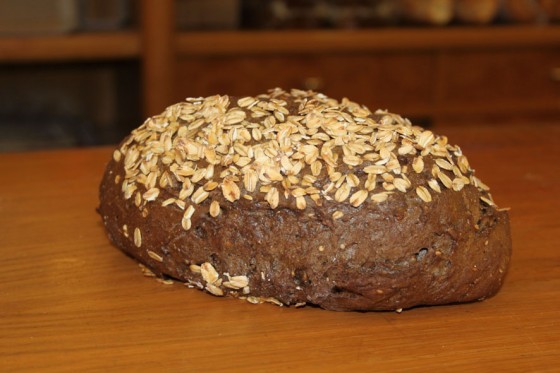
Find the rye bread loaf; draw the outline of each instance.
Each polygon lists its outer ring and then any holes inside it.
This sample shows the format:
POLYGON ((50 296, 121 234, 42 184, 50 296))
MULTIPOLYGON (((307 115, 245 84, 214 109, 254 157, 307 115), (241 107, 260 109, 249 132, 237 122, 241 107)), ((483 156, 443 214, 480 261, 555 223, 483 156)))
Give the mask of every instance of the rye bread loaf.
POLYGON ((396 310, 421 305, 446 304, 484 299, 496 293, 504 279, 511 252, 508 212, 495 207, 486 185, 477 178, 459 147, 447 143, 447 138, 413 125, 399 116, 382 111, 373 112, 344 98, 340 102, 315 92, 274 90, 256 97, 237 98, 226 96, 188 99, 147 120, 120 144, 108 165, 100 187, 100 212, 111 242, 159 276, 168 276, 218 296, 231 296, 255 303, 268 302, 285 305, 313 304, 330 310, 396 310))

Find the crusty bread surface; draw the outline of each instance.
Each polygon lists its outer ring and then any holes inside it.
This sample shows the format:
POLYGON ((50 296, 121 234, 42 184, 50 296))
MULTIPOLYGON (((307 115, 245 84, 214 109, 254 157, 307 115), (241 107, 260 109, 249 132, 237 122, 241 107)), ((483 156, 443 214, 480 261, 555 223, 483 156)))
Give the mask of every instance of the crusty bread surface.
POLYGON ((347 99, 339 101, 311 91, 274 89, 260 96, 237 98, 225 95, 190 99, 172 106, 134 130, 115 150, 100 185, 100 212, 111 242, 141 263, 147 273, 170 277, 218 296, 229 296, 255 303, 269 302, 281 305, 316 305, 329 310, 398 310, 421 305, 434 305, 480 300, 495 294, 503 283, 511 253, 508 212, 496 207, 486 185, 479 180, 459 147, 448 143, 447 138, 416 126, 397 115, 382 111, 373 112, 347 99))

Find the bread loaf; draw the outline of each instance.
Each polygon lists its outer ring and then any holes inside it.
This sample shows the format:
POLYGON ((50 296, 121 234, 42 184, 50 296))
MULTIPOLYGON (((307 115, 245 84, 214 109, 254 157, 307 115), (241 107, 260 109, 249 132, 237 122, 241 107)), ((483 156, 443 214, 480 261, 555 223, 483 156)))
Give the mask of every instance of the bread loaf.
POLYGON ((159 276, 168 276, 218 296, 241 298, 254 303, 271 302, 281 305, 315 305, 332 310, 387 310, 479 300, 494 295, 503 282, 511 252, 508 212, 497 208, 484 184, 476 176, 460 147, 448 143, 447 138, 415 126, 400 116, 383 111, 370 112, 367 108, 345 99, 338 101, 310 91, 276 89, 256 97, 235 98, 227 95, 188 99, 147 120, 119 145, 109 162, 100 187, 100 212, 111 242, 159 276))

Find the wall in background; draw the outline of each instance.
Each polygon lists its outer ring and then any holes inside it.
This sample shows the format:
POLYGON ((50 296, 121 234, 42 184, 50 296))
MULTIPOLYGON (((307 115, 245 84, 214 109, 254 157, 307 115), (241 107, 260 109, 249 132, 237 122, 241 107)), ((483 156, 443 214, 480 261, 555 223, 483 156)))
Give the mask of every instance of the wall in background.
POLYGON ((506 123, 524 118, 539 120, 560 120, 560 12, 560 0, 409 0, 156 0, 44 0, 1 0, 0 10, 0 151, 8 151, 116 143, 145 117, 162 111, 166 105, 189 96, 220 94, 253 95, 275 87, 321 90, 335 98, 348 97, 374 108, 386 108, 412 118, 423 125, 506 123))

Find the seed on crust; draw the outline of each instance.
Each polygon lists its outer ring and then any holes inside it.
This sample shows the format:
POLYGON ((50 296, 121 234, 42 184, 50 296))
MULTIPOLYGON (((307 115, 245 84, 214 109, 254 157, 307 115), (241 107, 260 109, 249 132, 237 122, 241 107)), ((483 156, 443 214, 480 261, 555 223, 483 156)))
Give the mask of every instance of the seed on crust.
POLYGON ((210 205, 209 209, 209 213, 212 217, 216 217, 220 214, 221 210, 220 205, 218 201, 213 201, 210 205))
POLYGON ((367 179, 364 186, 369 191, 371 191, 375 189, 377 182, 377 175, 375 174, 368 174, 367 179))
POLYGON ((179 200, 185 200, 193 194, 195 188, 194 184, 191 183, 189 179, 188 181, 185 182, 180 192, 179 193, 179 200))
POLYGON ((486 204, 490 206, 495 206, 495 204, 491 199, 487 197, 481 196, 480 199, 481 200, 486 204))
POLYGON ((381 192, 381 193, 372 194, 370 198, 373 201, 379 203, 386 201, 388 198, 389 193, 385 192, 381 192))
POLYGON ((181 224, 183 229, 185 230, 189 230, 191 228, 192 224, 192 222, 190 218, 184 218, 184 216, 181 220, 181 224))
POLYGON ((428 189, 423 186, 418 186, 416 189, 416 194, 425 202, 431 202, 432 200, 431 194, 429 193, 428 189))
POLYGON ((201 273, 201 266, 193 264, 192 263, 189 267, 189 269, 192 271, 190 272, 197 273, 201 273))
POLYGON ((249 296, 246 298, 247 302, 254 304, 258 304, 262 303, 260 299, 257 297, 253 296, 249 296))
POLYGON ((268 192, 265 197, 266 201, 268 202, 272 209, 274 209, 278 206, 279 202, 279 195, 278 190, 274 187, 272 187, 268 192))
POLYGON ((134 243, 136 247, 141 247, 142 242, 142 238, 141 231, 139 228, 135 228, 134 233, 134 243))
POLYGON ((353 207, 357 207, 359 206, 367 199, 368 195, 368 191, 363 189, 354 193, 350 198, 350 202, 353 207))
POLYGON ((406 179, 400 178, 395 178, 393 181, 393 186, 394 184, 395 188, 401 192, 405 193, 410 186, 410 183, 405 180, 406 179))
POLYGON ((251 134, 254 140, 256 141, 260 141, 262 138, 262 132, 258 129, 260 128, 253 128, 251 132, 251 134))
POLYGON ((205 281, 210 284, 213 284, 217 282, 219 278, 219 274, 218 273, 212 265, 211 263, 207 262, 205 262, 200 266, 201 274, 204 280, 205 281))
POLYGON ((151 250, 147 250, 147 253, 149 257, 159 262, 163 262, 163 257, 162 257, 158 254, 151 250))
POLYGON ((423 158, 422 156, 419 156, 413 159, 412 167, 416 173, 420 173, 423 171, 424 167, 424 163, 423 158))
POLYGON ((183 219, 191 219, 195 211, 195 209, 193 205, 189 205, 189 206, 185 211, 183 217, 183 219))
POLYGON ((224 197, 225 198, 229 201, 231 202, 235 202, 237 200, 241 197, 241 193, 239 188, 235 182, 230 178, 226 177, 223 182, 222 185, 222 193, 224 197))
POLYGON ((214 181, 210 181, 203 185, 204 190, 209 192, 215 189, 219 186, 219 183, 218 183, 214 181))
POLYGON ((137 188, 137 186, 133 184, 129 184, 126 179, 122 185, 122 189, 124 196, 124 197, 126 200, 130 199, 137 188))
POLYGON ((387 191, 392 191, 396 188, 394 184, 389 182, 383 182, 382 184, 383 188, 387 191))
POLYGON ((458 166, 454 165, 453 166, 452 171, 455 176, 460 178, 464 176, 463 175, 460 170, 458 166))
POLYGON ((440 171, 441 172, 438 172, 437 176, 442 183, 446 188, 451 189, 452 187, 452 181, 445 173, 440 171))
POLYGON ((337 220, 343 217, 344 215, 344 213, 340 211, 335 211, 332 215, 333 220, 337 220))
POLYGON ((360 182, 359 178, 355 175, 355 174, 351 173, 347 175, 346 176, 346 180, 349 185, 354 188, 359 186, 360 182))
MULTIPOLYGON (((308 187, 312 187, 315 182, 317 181, 317 177, 307 174, 308 175, 304 175, 304 176, 302 179, 301 185, 304 186, 308 187)), ((311 194, 313 193, 309 193, 307 194, 311 194)))
POLYGON ((319 176, 321 172, 322 166, 322 164, 319 160, 315 161, 311 164, 311 171, 313 176, 319 176))
POLYGON ((139 266, 142 272, 145 277, 156 277, 155 273, 152 272, 149 268, 144 265, 140 263, 138 263, 139 266))
POLYGON ((465 184, 461 178, 454 178, 452 182, 452 189, 455 191, 459 191, 463 188, 465 184))
POLYGON ((372 165, 364 167, 364 171, 368 174, 382 174, 386 172, 387 170, 385 166, 381 165, 372 165))
POLYGON ((468 160, 464 155, 460 155, 457 160, 458 165, 460 169, 460 170, 463 174, 467 174, 469 172, 470 168, 470 166, 468 160))
POLYGON ((196 170, 193 175, 192 175, 190 180, 194 183, 197 183, 205 177, 207 170, 206 168, 201 168, 197 170, 196 170))
POLYGON ((210 293, 216 296, 224 296, 224 294, 223 290, 219 287, 213 284, 209 283, 207 283, 205 287, 206 290, 210 293))
POLYGON ((239 123, 243 121, 246 117, 246 115, 244 111, 240 110, 232 110, 225 115, 225 124, 228 125, 239 123))
POLYGON ((257 184, 258 180, 258 176, 256 172, 253 170, 248 170, 245 174, 243 180, 244 185, 245 189, 249 192, 254 192, 256 189, 257 184))
POLYGON ((484 191, 489 191, 490 189, 487 185, 483 183, 480 179, 473 175, 471 175, 471 180, 474 186, 484 191))
POLYGON ((294 166, 290 160, 289 157, 285 156, 284 156, 280 158, 280 163, 286 172, 290 172, 293 168, 294 166))
POLYGON ((358 156, 350 155, 343 157, 343 162, 348 165, 351 166, 357 166, 361 164, 362 163, 362 159, 358 156))
POLYGON ((157 279, 155 280, 165 285, 170 285, 174 284, 174 281, 170 279, 155 278, 157 279))
POLYGON ((277 299, 273 297, 266 297, 261 299, 265 302, 274 304, 281 307, 282 305, 283 307, 283 303, 282 303, 277 299))
POLYGON ((435 162, 440 168, 451 171, 452 169, 453 171, 453 166, 451 163, 444 159, 439 158, 435 160, 435 162))
POLYGON ((398 150, 398 154, 401 155, 405 155, 414 152, 414 147, 410 144, 407 143, 407 144, 402 145, 398 150))
POLYGON ((437 191, 435 192, 441 193, 441 189, 437 181, 438 180, 432 179, 431 178, 428 182, 428 184, 432 190, 437 191))
POLYGON ((195 204, 199 204, 203 202, 209 196, 209 192, 205 191, 203 186, 201 186, 195 191, 191 197, 191 199, 195 204))
POLYGON ((305 189, 301 188, 296 188, 291 191, 291 195, 297 198, 297 197, 301 197, 306 195, 306 193, 305 189))
POLYGON ((428 147, 428 146, 432 144, 435 138, 432 132, 427 130, 423 131, 417 139, 417 142, 423 149, 428 147))
POLYGON ((305 209, 307 204, 306 205, 306 200, 304 196, 300 196, 296 197, 296 207, 301 210, 303 210, 305 209))
POLYGON ((335 200, 338 202, 342 202, 346 200, 349 196, 350 195, 351 187, 346 183, 345 183, 341 185, 341 187, 336 191, 335 196, 335 200))
POLYGON ((115 162, 119 162, 121 159, 122 154, 118 149, 113 152, 113 158, 115 162))
POLYGON ((224 281, 223 284, 226 287, 232 289, 242 289, 249 285, 249 279, 245 276, 231 276, 228 281, 224 281))
POLYGON ((238 106, 243 107, 247 107, 258 101, 254 98, 249 96, 239 99, 237 102, 238 106))

